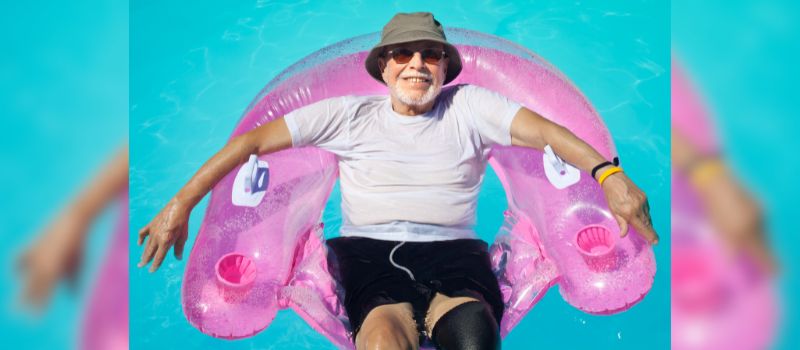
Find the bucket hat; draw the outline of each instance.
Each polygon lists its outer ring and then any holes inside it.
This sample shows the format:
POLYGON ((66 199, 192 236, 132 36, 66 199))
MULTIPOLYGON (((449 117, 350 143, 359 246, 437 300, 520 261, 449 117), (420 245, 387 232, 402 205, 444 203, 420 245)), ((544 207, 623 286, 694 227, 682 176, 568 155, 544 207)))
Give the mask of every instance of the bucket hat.
POLYGON ((378 59, 383 53, 385 46, 417 41, 426 40, 442 43, 446 54, 449 59, 446 75, 443 84, 447 84, 458 76, 462 68, 461 58, 456 48, 447 41, 441 24, 428 12, 417 12, 415 13, 397 13, 384 27, 381 34, 381 40, 370 52, 365 61, 365 68, 372 77, 384 84, 380 68, 378 64, 378 59))

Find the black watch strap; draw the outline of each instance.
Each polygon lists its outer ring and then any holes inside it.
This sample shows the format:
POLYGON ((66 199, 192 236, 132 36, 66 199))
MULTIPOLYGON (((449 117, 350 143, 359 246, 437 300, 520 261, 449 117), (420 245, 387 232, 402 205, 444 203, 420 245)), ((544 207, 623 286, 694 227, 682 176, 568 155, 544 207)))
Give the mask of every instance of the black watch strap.
POLYGON ((593 178, 596 178, 596 174, 598 170, 602 168, 609 165, 618 166, 619 164, 619 159, 618 157, 614 157, 612 162, 608 161, 602 163, 596 166, 592 169, 591 174, 593 178))

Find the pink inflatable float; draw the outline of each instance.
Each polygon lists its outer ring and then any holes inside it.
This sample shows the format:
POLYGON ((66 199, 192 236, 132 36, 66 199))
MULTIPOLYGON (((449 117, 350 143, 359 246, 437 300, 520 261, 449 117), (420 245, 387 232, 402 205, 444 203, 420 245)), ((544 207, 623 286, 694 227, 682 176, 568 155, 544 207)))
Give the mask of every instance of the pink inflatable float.
MULTIPOLYGON (((726 349, 766 349, 774 337, 777 320, 777 307, 775 290, 772 280, 759 271, 747 256, 732 256, 711 226, 689 181, 679 173, 672 172, 672 263, 671 338, 672 348, 678 350, 701 349, 705 350, 726 349)), ((691 87, 681 67, 673 60, 672 81, 672 126, 683 135, 704 154, 714 154, 718 152, 718 147, 707 112, 691 87)))
MULTIPOLYGON (((182 288, 183 309, 191 324, 211 336, 232 339, 251 336, 267 327, 279 309, 291 307, 314 328, 342 348, 353 348, 348 321, 340 301, 341 291, 327 270, 326 249, 322 239, 322 212, 338 174, 336 156, 314 147, 288 150, 255 158, 233 171, 215 186, 203 224, 189 259, 182 288)), ((503 336, 511 330, 553 284, 559 284, 562 297, 573 306, 590 313, 607 314, 625 310, 643 298, 650 288, 656 271, 651 247, 635 232, 619 239, 618 227, 607 208, 601 188, 589 175, 578 171, 552 153, 514 147, 493 148, 490 163, 502 181, 508 200, 505 223, 491 247, 492 262, 507 306, 501 323, 503 336)), ((609 159, 616 157, 614 145, 600 117, 576 87, 541 58, 523 48, 499 38, 465 30, 450 30, 447 37, 458 47, 463 59, 463 71, 452 84, 476 84, 504 94, 575 132, 609 159)), ((320 50, 283 72, 265 87, 248 109, 232 134, 232 138, 297 108, 327 98, 345 95, 387 95, 386 87, 372 80, 362 66, 368 50, 378 41, 377 33, 348 40, 320 50)))
POLYGON ((128 188, 119 197, 119 214, 110 244, 100 269, 99 275, 89 299, 90 300, 83 323, 81 341, 79 348, 86 350, 128 350, 129 333, 128 326, 128 238, 128 188))

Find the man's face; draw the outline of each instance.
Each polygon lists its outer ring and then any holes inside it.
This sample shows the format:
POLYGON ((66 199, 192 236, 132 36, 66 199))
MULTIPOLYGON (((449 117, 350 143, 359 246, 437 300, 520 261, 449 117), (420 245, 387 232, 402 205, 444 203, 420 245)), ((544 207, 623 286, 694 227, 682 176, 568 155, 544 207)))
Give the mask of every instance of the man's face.
POLYGON ((445 56, 439 61, 427 56, 427 62, 423 58, 423 52, 430 49, 427 53, 442 53, 443 45, 439 43, 430 41, 418 41, 416 42, 406 43, 388 46, 379 62, 382 69, 382 77, 390 89, 392 96, 404 104, 412 106, 422 106, 434 100, 441 90, 446 72, 448 60, 445 56), (410 52, 413 56, 407 63, 399 63, 405 55, 391 55, 390 50, 393 54, 397 52, 404 53, 410 52))

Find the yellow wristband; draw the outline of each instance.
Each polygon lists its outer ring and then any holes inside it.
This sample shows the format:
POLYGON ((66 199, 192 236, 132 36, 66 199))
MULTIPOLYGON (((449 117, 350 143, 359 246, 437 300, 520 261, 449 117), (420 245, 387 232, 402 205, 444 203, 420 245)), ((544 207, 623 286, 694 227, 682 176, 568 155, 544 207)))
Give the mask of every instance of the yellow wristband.
POLYGON ((704 186, 717 176, 724 171, 724 164, 719 160, 708 160, 697 165, 691 170, 689 175, 690 181, 697 188, 704 186))
POLYGON ((622 168, 621 168, 617 166, 610 168, 603 172, 600 176, 598 180, 599 183, 602 187, 603 182, 605 181, 607 177, 613 174, 620 172, 622 172, 622 168))

